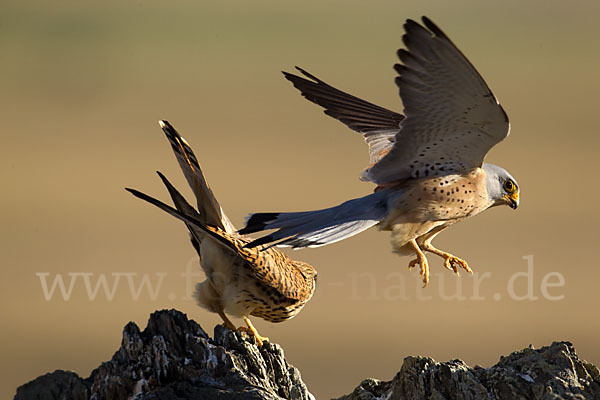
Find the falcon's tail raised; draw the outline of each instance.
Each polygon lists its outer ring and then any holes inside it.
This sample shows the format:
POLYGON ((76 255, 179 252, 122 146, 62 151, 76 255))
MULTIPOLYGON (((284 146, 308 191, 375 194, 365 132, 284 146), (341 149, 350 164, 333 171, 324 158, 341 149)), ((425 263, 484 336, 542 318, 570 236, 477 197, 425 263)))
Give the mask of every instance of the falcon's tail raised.
POLYGON ((209 227, 202 221, 202 217, 185 199, 173 186, 162 173, 157 172, 163 182, 167 188, 172 199, 176 205, 176 209, 150 196, 131 188, 125 188, 135 196, 152 204, 166 212, 172 216, 184 222, 189 229, 194 246, 199 253, 198 245, 206 235, 220 243, 230 250, 237 253, 237 248, 228 238, 230 234, 217 227, 213 228, 209 227))
POLYGON ((235 232, 235 229, 218 202, 208 184, 204 176, 198 161, 192 149, 185 140, 169 122, 165 120, 160 120, 159 124, 165 134, 171 145, 178 162, 193 192, 197 199, 198 212, 201 219, 206 224, 219 227, 229 233, 235 232))
POLYGON ((377 224, 384 219, 388 212, 388 206, 391 197, 397 195, 398 191, 381 190, 367 196, 347 201, 337 206, 325 209, 303 212, 269 213, 255 213, 248 216, 245 227, 237 233, 246 234, 273 229, 279 230, 249 243, 246 247, 254 247, 269 243, 275 246, 298 248, 309 247, 317 247, 333 243, 355 235, 377 224))

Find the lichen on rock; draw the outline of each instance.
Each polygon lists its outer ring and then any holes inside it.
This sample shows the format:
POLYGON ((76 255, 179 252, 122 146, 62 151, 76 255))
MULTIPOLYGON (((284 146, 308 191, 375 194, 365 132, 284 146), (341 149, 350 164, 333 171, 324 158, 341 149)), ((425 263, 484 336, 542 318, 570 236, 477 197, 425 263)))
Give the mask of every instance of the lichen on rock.
POLYGON ((15 400, 22 400, 35 398, 58 399, 124 400, 134 398, 138 400, 160 399, 164 400, 193 398, 198 399, 261 399, 276 400, 283 399, 308 400, 313 398, 302 381, 300 372, 286 361, 283 351, 279 345, 266 342, 261 348, 257 347, 254 338, 239 332, 233 332, 220 325, 215 327, 213 340, 196 322, 188 319, 186 315, 176 310, 156 311, 151 315, 146 328, 142 332, 133 321, 124 326, 122 344, 110 361, 102 363, 86 380, 72 372, 56 371, 38 378, 18 388, 15 400))
POLYGON ((550 400, 566 399, 573 400, 600 399, 600 378, 596 367, 579 359, 571 343, 567 342, 555 342, 551 345, 537 349, 530 347, 501 358, 497 364, 489 368, 476 367, 472 368, 459 359, 441 363, 426 357, 406 357, 401 368, 392 381, 384 382, 366 379, 350 394, 339 398, 338 400, 419 400, 425 399, 440 400, 527 400, 531 399, 550 400))
MULTIPOLYGON (((57 371, 41 376, 17 389, 16 400, 40 399, 47 400, 71 399, 76 400, 173 400, 177 399, 244 400, 305 400, 314 399, 303 382, 299 371, 286 361, 283 350, 279 345, 267 342, 259 349, 254 338, 242 332, 233 332, 221 325, 215 326, 213 339, 195 322, 176 309, 153 312, 143 332, 133 321, 124 326, 122 344, 110 361, 104 362, 85 380, 73 372, 57 371)), ((365 378, 353 392, 338 400, 556 400, 560 399, 577 400, 600 399, 600 374, 597 367, 580 359, 570 342, 556 342, 551 345, 537 349, 529 347, 500 358, 499 362, 490 368, 470 367, 459 359, 441 363, 427 357, 411 356, 405 358, 396 376, 390 382, 365 378)))

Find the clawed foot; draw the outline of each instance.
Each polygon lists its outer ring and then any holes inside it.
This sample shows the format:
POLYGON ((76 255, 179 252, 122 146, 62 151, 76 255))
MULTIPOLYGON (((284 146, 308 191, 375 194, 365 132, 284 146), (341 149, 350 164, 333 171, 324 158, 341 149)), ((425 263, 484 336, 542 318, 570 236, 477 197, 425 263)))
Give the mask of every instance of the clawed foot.
POLYGON ((422 287, 426 287, 429 281, 429 269, 427 260, 424 256, 418 255, 418 257, 410 262, 408 266, 409 270, 418 265, 420 266, 420 275, 423 280, 424 286, 422 287))
POLYGON ((268 341, 270 339, 268 337, 264 337, 260 336, 255 328, 251 322, 247 317, 243 317, 244 320, 247 326, 243 326, 236 328, 233 324, 227 317, 223 311, 218 312, 218 313, 224 321, 223 325, 232 331, 246 332, 249 336, 254 336, 256 340, 259 347, 262 347, 264 341, 268 341))
POLYGON ((243 317, 244 321, 245 322, 247 326, 243 326, 238 328, 238 331, 242 331, 246 332, 250 335, 254 336, 256 340, 259 347, 263 346, 264 341, 269 341, 269 337, 264 337, 260 335, 259 334, 256 329, 251 322, 247 317, 243 317))
MULTIPOLYGON (((459 268, 463 269, 472 275, 473 272, 465 260, 463 260, 448 253, 443 252, 431 247, 430 246, 427 250, 444 258, 444 267, 454 272, 459 276, 459 268)), ((420 266, 420 274, 423 280, 424 286, 422 287, 426 287, 429 281, 429 266, 426 257, 419 251, 417 254, 417 258, 411 261, 408 266, 409 270, 418 265, 420 266)))
POLYGON ((219 316, 221 317, 223 321, 223 325, 227 328, 232 331, 235 331, 236 329, 235 325, 233 325, 233 324, 225 314, 223 311, 219 311, 221 312, 218 312, 219 316))
POLYGON ((460 275, 458 270, 458 266, 473 275, 473 272, 468 265, 466 261, 452 255, 448 254, 449 255, 443 256, 444 260, 444 267, 455 272, 459 277, 460 275))
POLYGON ((251 336, 255 337, 258 347, 262 347, 264 341, 269 341, 269 338, 267 337, 260 336, 256 330, 253 331, 253 330, 248 327, 244 326, 237 327, 237 331, 246 333, 250 336, 251 336))
POLYGON ((444 266, 445 268, 454 272, 459 276, 460 276, 458 268, 461 268, 468 272, 468 273, 473 274, 473 272, 465 260, 459 258, 449 253, 437 249, 431 245, 430 241, 424 241, 423 246, 424 250, 435 254, 444 259, 444 266))

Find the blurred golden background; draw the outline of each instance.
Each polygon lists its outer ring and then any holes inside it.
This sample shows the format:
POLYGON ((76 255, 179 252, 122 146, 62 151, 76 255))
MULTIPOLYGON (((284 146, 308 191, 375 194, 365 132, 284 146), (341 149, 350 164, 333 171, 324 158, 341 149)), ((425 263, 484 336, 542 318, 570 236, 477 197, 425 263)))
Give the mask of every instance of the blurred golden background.
POLYGON ((71 369, 85 377, 119 347, 122 327, 131 319, 144 328, 149 314, 156 309, 178 308, 200 323, 210 333, 219 319, 185 299, 185 268, 200 271, 184 225, 123 191, 129 186, 166 200, 167 195, 154 171, 163 171, 185 194, 191 195, 157 121, 166 118, 188 139, 225 211, 239 228, 247 212, 304 210, 327 207, 371 192, 372 186, 357 179, 368 159, 361 136, 322 114, 320 108, 305 101, 279 73, 299 65, 338 88, 400 112, 393 69, 405 19, 428 15, 447 33, 483 75, 511 117, 512 133, 487 159, 505 167, 517 178, 522 189, 521 207, 515 212, 503 206, 449 229, 436 240, 438 246, 468 260, 478 277, 462 275, 459 279, 443 269, 439 258, 430 257, 433 275, 429 287, 420 293, 417 272, 405 269, 409 260, 392 254, 388 234, 373 229, 332 246, 293 252, 293 257, 314 264, 320 273, 316 295, 295 320, 275 325, 254 318, 259 331, 284 347, 288 360, 300 369, 309 389, 320 399, 349 393, 364 377, 391 379, 407 355, 425 355, 441 361, 457 358, 487 367, 512 350, 570 339, 583 359, 600 364, 598 304, 600 271, 597 254, 598 196, 598 122, 600 4, 596 1, 429 1, 252 1, 157 1, 53 2, 8 0, 0 5, 2 143, 0 150, 2 184, 1 209, 2 323, 0 397, 13 396, 17 386, 53 369, 71 369), (135 301, 124 275, 110 301, 101 288, 91 301, 80 274, 67 301, 58 289, 47 302, 38 273, 46 273, 49 286, 60 273, 68 290, 69 273, 88 273, 93 288, 102 273, 112 285, 115 273, 128 273, 136 288, 145 273, 155 287, 161 274, 166 274, 154 300, 145 288, 135 301), (511 297, 511 277, 526 271, 532 254, 532 300, 517 300, 528 292, 527 278, 517 275, 511 297), (461 284, 465 299, 449 298, 461 284), (560 284, 560 279, 565 283, 542 291, 542 282, 560 284))

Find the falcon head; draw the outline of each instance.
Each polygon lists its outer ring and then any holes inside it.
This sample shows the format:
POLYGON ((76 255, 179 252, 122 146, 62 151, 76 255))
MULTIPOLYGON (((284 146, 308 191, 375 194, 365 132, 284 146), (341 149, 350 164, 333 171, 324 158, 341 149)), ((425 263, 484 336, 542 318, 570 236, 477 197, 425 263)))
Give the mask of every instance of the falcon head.
POLYGON ((495 165, 484 163, 482 167, 486 175, 486 185, 489 199, 493 206, 500 205, 508 205, 510 208, 515 209, 519 206, 519 199, 520 189, 515 179, 504 169, 495 165))

